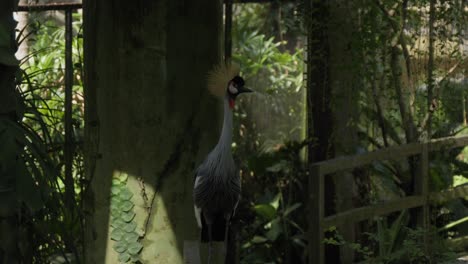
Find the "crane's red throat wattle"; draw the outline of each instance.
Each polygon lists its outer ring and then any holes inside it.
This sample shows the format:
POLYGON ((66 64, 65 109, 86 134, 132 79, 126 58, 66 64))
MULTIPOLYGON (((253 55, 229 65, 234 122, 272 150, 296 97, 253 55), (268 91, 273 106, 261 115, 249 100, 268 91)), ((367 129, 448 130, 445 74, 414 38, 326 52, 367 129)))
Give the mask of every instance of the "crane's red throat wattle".
POLYGON ((229 100, 229 105, 231 109, 233 109, 235 105, 235 100, 231 98, 229 100))

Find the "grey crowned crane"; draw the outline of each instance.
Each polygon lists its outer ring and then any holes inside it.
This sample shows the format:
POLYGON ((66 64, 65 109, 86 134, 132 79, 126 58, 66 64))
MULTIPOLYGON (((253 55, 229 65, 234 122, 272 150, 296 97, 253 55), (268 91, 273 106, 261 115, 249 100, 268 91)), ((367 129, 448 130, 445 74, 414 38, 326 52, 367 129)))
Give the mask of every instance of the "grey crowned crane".
POLYGON ((223 99, 224 103, 224 119, 221 134, 217 144, 201 164, 196 171, 195 176, 193 196, 195 206, 195 214, 198 225, 201 229, 201 243, 209 243, 208 263, 211 263, 212 253, 212 241, 224 241, 226 247, 228 229, 230 221, 235 212, 241 193, 241 185, 239 172, 234 162, 231 149, 233 129, 233 112, 236 98, 239 94, 253 91, 244 86, 244 80, 239 75, 240 70, 239 66, 232 64, 221 64, 208 74, 208 87, 212 94, 223 99))

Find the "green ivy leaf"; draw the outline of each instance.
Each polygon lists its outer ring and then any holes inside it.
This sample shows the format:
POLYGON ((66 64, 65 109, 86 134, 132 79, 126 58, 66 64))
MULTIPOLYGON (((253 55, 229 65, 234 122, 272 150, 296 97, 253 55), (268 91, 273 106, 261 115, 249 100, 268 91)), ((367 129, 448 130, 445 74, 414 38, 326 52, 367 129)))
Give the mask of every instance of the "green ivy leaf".
POLYGON ((127 189, 123 189, 119 194, 119 196, 122 200, 126 201, 131 199, 133 195, 133 193, 127 189))
POLYGON ((131 233, 126 233, 124 237, 124 238, 128 243, 135 242, 138 240, 139 236, 136 232, 129 232, 131 233))
POLYGON ((116 196, 119 195, 120 191, 121 193, 121 186, 113 186, 112 185, 111 190, 112 195, 116 196))
POLYGON ((126 182, 128 178, 128 174, 126 173, 121 173, 120 175, 116 177, 121 183, 122 183, 126 182))
POLYGON ((128 252, 122 252, 124 253, 120 253, 118 259, 121 262, 125 263, 129 261, 131 257, 130 254, 126 253, 128 252))
POLYGON ((120 241, 125 233, 124 232, 122 229, 118 228, 114 228, 111 233, 111 239, 116 241, 120 241))
POLYGON ((112 181, 112 186, 116 186, 118 187, 122 186, 122 184, 119 179, 115 178, 113 178, 112 181))
POLYGON ((132 211, 128 211, 130 212, 126 212, 122 213, 121 218, 123 221, 128 222, 132 221, 136 214, 132 211))
POLYGON ((134 242, 128 245, 128 252, 133 255, 135 255, 139 253, 143 247, 143 245, 139 242, 134 242))
POLYGON ((126 224, 126 222, 120 218, 115 219, 117 220, 111 222, 111 226, 115 228, 122 229, 123 229, 123 228, 126 224))
POLYGON ((120 207, 122 202, 119 197, 120 196, 113 196, 111 199, 111 206, 114 206, 118 208, 120 207))
POLYGON ((123 228, 125 232, 129 233, 134 231, 136 228, 136 223, 134 222, 129 222, 131 223, 127 223, 124 227, 125 228, 123 228))
POLYGON ((128 201, 125 201, 121 203, 119 207, 120 207, 121 210, 127 212, 131 210, 133 208, 134 204, 132 202, 128 201))
POLYGON ((114 243, 113 247, 116 252, 121 253, 125 252, 126 251, 128 246, 126 242, 127 241, 122 240, 120 241, 116 241, 118 242, 114 243))

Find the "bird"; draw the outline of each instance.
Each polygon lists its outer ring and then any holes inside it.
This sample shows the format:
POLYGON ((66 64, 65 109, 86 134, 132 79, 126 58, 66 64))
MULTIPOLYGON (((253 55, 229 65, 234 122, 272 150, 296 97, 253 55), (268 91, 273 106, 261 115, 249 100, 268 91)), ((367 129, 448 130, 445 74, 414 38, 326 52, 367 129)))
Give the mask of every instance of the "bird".
POLYGON ((220 136, 216 145, 197 168, 195 174, 193 194, 195 215, 198 225, 201 230, 201 243, 208 243, 208 263, 211 263, 212 253, 212 242, 217 241, 224 241, 225 251, 227 246, 227 237, 230 221, 234 215, 241 196, 241 184, 240 175, 234 161, 231 149, 233 130, 233 112, 237 96, 243 93, 254 92, 245 86, 245 82, 243 78, 239 76, 240 72, 239 65, 232 63, 221 63, 208 73, 207 84, 209 91, 217 97, 223 100, 224 106, 224 112, 223 123, 220 136))

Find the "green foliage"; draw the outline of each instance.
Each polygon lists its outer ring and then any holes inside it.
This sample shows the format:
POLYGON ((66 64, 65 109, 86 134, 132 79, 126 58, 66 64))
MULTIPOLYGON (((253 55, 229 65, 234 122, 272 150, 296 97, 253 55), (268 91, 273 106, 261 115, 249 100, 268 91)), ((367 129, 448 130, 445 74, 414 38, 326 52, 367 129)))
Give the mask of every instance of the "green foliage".
MULTIPOLYGON (((257 185, 244 185, 243 195, 249 197, 251 202, 245 210, 239 209, 239 215, 246 214, 241 218, 246 220, 241 235, 242 240, 241 263, 274 263, 289 259, 301 262, 304 258, 303 254, 306 247, 305 234, 305 218, 302 193, 304 187, 302 182, 305 172, 297 167, 300 162, 300 151, 307 143, 289 142, 279 149, 273 152, 256 153, 251 156, 248 167, 252 170, 253 179, 250 180, 257 185), (258 186, 264 187, 260 193, 258 186)), ((242 204, 241 207, 247 206, 242 204)))
POLYGON ((139 254, 144 246, 139 241, 139 236, 136 230, 135 213, 133 210, 134 205, 131 200, 133 194, 126 185, 128 174, 122 173, 113 177, 112 181, 111 194, 111 229, 110 238, 115 241, 113 247, 113 248, 119 255, 118 259, 122 263, 126 263, 128 262, 135 263, 139 261, 139 254))
MULTIPOLYGON (((259 14, 268 13, 268 5, 241 5, 236 8, 237 12, 233 27, 233 41, 234 45, 233 60, 241 65, 243 76, 246 80, 247 86, 251 87, 257 92, 251 96, 239 98, 239 107, 237 113, 236 123, 243 138, 236 143, 245 142, 255 146, 249 146, 237 144, 241 152, 249 152, 252 147, 260 147, 269 150, 287 140, 299 140, 303 138, 304 109, 303 62, 304 50, 299 44, 287 51, 287 41, 276 40, 278 37, 272 36, 259 32, 254 23, 261 23, 262 18, 259 14)), ((291 36, 289 41, 296 41, 298 36, 291 36)))
MULTIPOLYGON (((283 154, 286 148, 294 155, 298 153, 284 143, 290 140, 302 140, 304 101, 301 93, 304 50, 299 39, 291 49, 291 39, 283 38, 290 32, 302 32, 290 15, 296 13, 293 5, 277 4, 236 5, 233 28, 234 60, 240 63, 248 85, 259 91, 255 96, 240 98, 240 112, 236 117, 235 153, 241 158, 243 181, 243 198, 252 202, 239 210, 246 222, 242 235, 243 246, 242 259, 245 263, 288 263, 290 240, 295 235, 299 237, 302 233, 286 220, 281 205, 305 204, 306 199, 297 194, 305 191, 301 185, 306 182, 302 174, 300 159, 283 154), (283 19, 275 17, 275 5, 292 12, 283 19), (280 208, 271 204, 279 196, 280 208), (285 235, 284 230, 293 230, 294 235, 285 235)), ((355 64, 356 81, 363 85, 357 91, 359 103, 359 120, 355 120, 359 129, 359 153, 386 147, 463 133, 463 100, 466 96, 463 80, 465 76, 464 69, 456 64, 467 58, 460 47, 461 31, 467 20, 460 8, 462 0, 440 5, 436 11, 435 36, 436 58, 433 71, 435 75, 435 111, 428 111, 427 65, 428 49, 427 44, 428 12, 429 0, 397 2, 384 0, 370 3, 366 1, 351 1, 359 20, 349 46, 353 53, 360 55, 355 64), (427 121, 429 115, 432 121, 429 135, 427 121)), ((390 224, 387 219, 381 219, 371 226, 375 232, 369 239, 379 245, 374 248, 350 243, 346 244, 362 255, 386 263, 398 263, 397 259, 411 263, 420 263, 426 261, 421 252, 427 253, 431 259, 439 259, 432 252, 422 251, 421 230, 413 230, 405 227, 414 223, 405 212, 392 218, 390 224)), ((365 168, 371 182, 365 189, 366 201, 372 203, 385 201, 412 194, 414 190, 413 179, 418 167, 418 158, 400 159, 396 156, 396 160, 377 162, 365 168)), ((468 163, 462 159, 463 152, 462 148, 430 156, 430 191, 437 191, 450 187, 457 177, 465 178, 468 171, 468 163)), ((454 219, 464 218, 466 202, 457 200, 446 205, 433 208, 431 218, 438 227, 447 225, 454 219)), ((293 212, 287 217, 304 229, 306 222, 293 212)), ((443 252, 437 249, 433 252, 443 252)))
POLYGON ((329 229, 333 236, 324 240, 325 244, 351 248, 361 259, 360 263, 379 264, 421 263, 444 263, 455 259, 456 255, 447 247, 443 238, 438 235, 436 230, 433 226, 426 230, 420 228, 414 229, 406 227, 408 223, 409 217, 407 211, 403 211, 398 214, 394 220, 389 223, 391 217, 386 217, 377 219, 375 233, 367 233, 366 244, 367 246, 357 243, 346 241, 335 227, 329 229), (424 237, 428 239, 428 244, 424 245, 424 237))
MULTIPOLYGON (((17 122, 2 119, 0 123, 0 140, 7 143, 0 150, 0 181, 6 180, 15 184, 13 190, 18 202, 17 209, 20 234, 12 234, 19 237, 18 244, 20 254, 25 263, 69 263, 80 260, 82 237, 82 213, 79 207, 81 203, 81 196, 75 197, 79 204, 67 206, 64 201, 65 184, 63 180, 63 158, 64 129, 63 125, 64 115, 64 30, 56 25, 52 20, 47 20, 43 23, 33 23, 27 28, 36 39, 25 39, 24 35, 18 36, 18 42, 28 42, 30 54, 20 60, 21 70, 16 77, 17 85, 17 122)), ((83 111, 81 77, 81 40, 74 40, 75 80, 74 117, 81 120, 76 124, 83 124, 82 115, 83 111)), ((82 181, 82 156, 80 146, 80 125, 76 125, 75 135, 76 151, 73 167, 76 193, 81 194, 86 187, 82 181)), ((81 25, 81 17, 75 17, 74 30, 79 33, 81 25)), ((0 31, 0 44, 3 45, 4 35, 0 31)), ((20 31, 25 34, 26 29, 20 31)))

